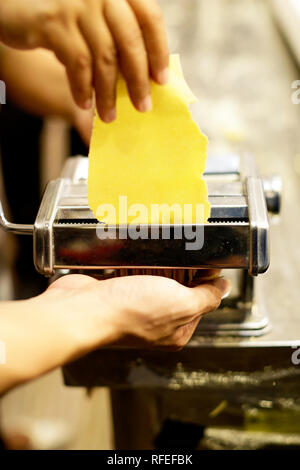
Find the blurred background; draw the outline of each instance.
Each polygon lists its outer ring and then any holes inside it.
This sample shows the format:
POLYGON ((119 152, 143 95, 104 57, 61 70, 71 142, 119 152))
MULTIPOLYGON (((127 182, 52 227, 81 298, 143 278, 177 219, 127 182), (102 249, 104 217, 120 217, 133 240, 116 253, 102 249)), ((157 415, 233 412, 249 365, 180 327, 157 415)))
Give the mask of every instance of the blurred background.
MULTIPOLYGON (((300 193, 300 106, 292 103, 292 83, 300 77, 300 1, 293 0, 160 0, 167 26, 171 53, 179 53, 187 82, 200 101, 192 105, 193 116, 210 141, 209 153, 250 152, 254 154, 262 175, 269 172, 282 174, 285 183, 281 225, 287 225, 299 213, 300 193)), ((33 383, 20 387, 6 395, 0 402, 0 426, 4 434, 23 432, 29 436, 35 448, 100 449, 112 449, 114 444, 109 392, 105 387, 92 390, 66 388, 62 382, 61 372, 57 370, 33 383)), ((88 150, 75 130, 66 122, 53 116, 43 119, 27 113, 16 105, 16 101, 8 88, 8 103, 2 107, 0 115, 2 166, 2 178, 4 182, 6 205, 13 222, 33 224, 45 184, 52 179, 58 177, 65 158, 70 155, 87 155, 88 150)), ((32 241, 30 237, 14 238, 0 232, 0 300, 25 298, 37 294, 46 288, 47 281, 35 272, 32 260, 32 241)), ((239 408, 227 413, 227 426, 233 425, 236 433, 245 431, 256 418, 263 421, 262 406, 254 403, 251 409, 239 408)), ((298 441, 299 404, 293 401, 282 405, 285 425, 298 441)), ((229 448, 233 445, 228 437, 216 432, 213 414, 206 435, 211 442, 226 442, 229 448)), ((296 246, 284 247, 278 243, 275 247, 277 256, 284 260, 286 249, 297 252, 296 246)), ((245 434, 236 434, 232 433, 232 442, 240 438, 241 446, 250 447, 245 434)), ((285 426, 278 426, 276 413, 266 419, 273 421, 273 428, 281 434, 285 426)), ((296 261, 292 273, 300 278, 300 263, 296 261)), ((277 264, 270 275, 279 275, 277 264)), ((206 409, 207 415, 214 410, 206 409)), ((291 276, 286 269, 284 275, 291 276)))

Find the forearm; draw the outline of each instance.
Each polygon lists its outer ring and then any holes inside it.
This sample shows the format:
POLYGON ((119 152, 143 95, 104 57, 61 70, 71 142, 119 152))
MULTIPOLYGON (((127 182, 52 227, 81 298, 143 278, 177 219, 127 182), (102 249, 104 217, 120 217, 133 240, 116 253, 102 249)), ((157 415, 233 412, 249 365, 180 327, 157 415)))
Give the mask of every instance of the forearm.
POLYGON ((55 57, 53 53, 45 50, 25 51, 21 51, 3 46, 0 63, 0 75, 7 85, 7 92, 11 99, 26 110, 38 115, 59 115, 72 122, 75 112, 75 106, 68 84, 64 68, 55 57))
POLYGON ((191 337, 201 316, 216 309, 219 305, 222 297, 230 290, 230 283, 224 279, 218 278, 189 289, 171 279, 155 276, 131 276, 98 281, 89 276, 77 275, 67 275, 58 279, 41 295, 30 300, 0 303, 0 340, 6 351, 6 364, 0 364, 0 394, 18 384, 34 378, 54 368, 81 356, 91 351, 108 345, 119 344, 135 347, 159 347, 169 350, 177 350, 183 347, 191 337))
POLYGON ((4 302, 0 303, 0 338, 5 354, 5 364, 0 364, 0 394, 21 383, 30 380, 67 362, 85 353, 89 349, 82 333, 82 329, 76 325, 76 318, 72 322, 72 315, 66 310, 61 310, 40 300, 42 296, 36 298, 24 301, 4 302))

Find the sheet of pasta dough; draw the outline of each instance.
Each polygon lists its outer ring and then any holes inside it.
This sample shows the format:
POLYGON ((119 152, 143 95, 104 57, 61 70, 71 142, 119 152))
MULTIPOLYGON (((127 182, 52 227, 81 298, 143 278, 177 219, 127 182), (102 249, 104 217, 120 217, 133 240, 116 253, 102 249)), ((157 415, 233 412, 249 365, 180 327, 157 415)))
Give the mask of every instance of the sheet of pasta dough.
MULTIPOLYGON (((129 98, 124 80, 120 77, 117 88, 117 119, 113 123, 105 124, 96 116, 94 122, 89 158, 88 199, 90 207, 97 219, 109 224, 146 223, 160 223, 164 221, 164 212, 166 203, 169 207, 175 204, 180 205, 185 223, 199 222, 199 213, 196 221, 196 209, 184 212, 184 204, 200 205, 203 209, 200 222, 205 222, 209 216, 210 208, 208 201, 206 184, 202 177, 205 167, 207 144, 207 139, 201 132, 191 116, 188 105, 196 100, 184 80, 178 55, 171 55, 170 60, 170 77, 167 85, 162 86, 152 83, 152 92, 153 110, 147 113, 141 113, 135 110, 129 98), (151 208, 153 204, 165 205, 160 207, 160 218, 153 220, 151 208), (115 208, 116 221, 112 211, 103 209, 104 204, 115 208), (141 204, 144 210, 134 210, 135 204, 141 204), (123 202, 123 208, 119 210, 121 198, 123 202), (128 208, 124 208, 125 195, 128 208)), ((171 212, 171 223, 178 222, 178 212, 171 212)))

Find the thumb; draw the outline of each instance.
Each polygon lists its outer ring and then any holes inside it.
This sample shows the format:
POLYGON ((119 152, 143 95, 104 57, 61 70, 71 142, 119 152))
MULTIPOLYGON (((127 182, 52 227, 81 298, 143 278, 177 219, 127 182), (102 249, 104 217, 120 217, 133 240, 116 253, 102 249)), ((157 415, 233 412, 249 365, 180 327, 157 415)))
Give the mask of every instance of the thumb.
POLYGON ((196 312, 194 313, 200 314, 204 314, 214 310, 219 306, 222 299, 223 298, 228 295, 231 289, 231 283, 228 279, 222 278, 218 278, 209 282, 202 284, 191 289, 192 293, 195 297, 196 312))

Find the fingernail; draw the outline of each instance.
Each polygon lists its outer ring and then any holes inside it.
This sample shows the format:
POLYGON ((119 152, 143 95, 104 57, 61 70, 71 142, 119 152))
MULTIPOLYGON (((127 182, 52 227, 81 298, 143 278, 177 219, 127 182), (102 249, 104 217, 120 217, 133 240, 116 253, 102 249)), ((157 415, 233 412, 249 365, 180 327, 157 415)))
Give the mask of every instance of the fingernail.
POLYGON ((83 108, 87 110, 91 108, 92 104, 92 99, 87 99, 83 104, 83 108))
POLYGON ((109 123, 115 120, 116 118, 116 110, 117 109, 113 108, 112 109, 108 111, 104 114, 102 118, 104 122, 109 123))
POLYGON ((168 83, 169 75, 169 71, 168 67, 158 72, 156 76, 156 80, 159 84, 163 85, 168 83))
POLYGON ((144 112, 151 111, 152 107, 152 102, 150 94, 149 96, 148 94, 145 98, 140 101, 138 105, 138 109, 142 112, 144 112))
POLYGON ((211 284, 212 284, 220 290, 221 294, 221 298, 222 300, 226 298, 229 294, 231 290, 231 282, 227 279, 223 278, 219 278, 212 281, 211 280, 211 284))

